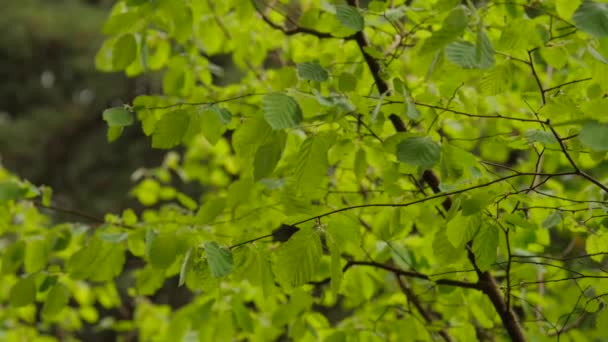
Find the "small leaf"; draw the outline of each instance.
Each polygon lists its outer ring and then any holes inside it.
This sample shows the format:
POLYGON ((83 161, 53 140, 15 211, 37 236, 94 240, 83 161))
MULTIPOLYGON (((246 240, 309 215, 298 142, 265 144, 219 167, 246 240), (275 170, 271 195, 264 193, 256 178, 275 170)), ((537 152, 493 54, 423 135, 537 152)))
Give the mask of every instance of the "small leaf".
POLYGON ((26 242, 25 259, 24 261, 25 271, 30 274, 35 273, 43 269, 46 265, 48 261, 49 251, 49 247, 46 241, 41 239, 31 239, 33 240, 26 242))
POLYGON ((579 139, 583 145, 591 148, 592 150, 600 152, 608 151, 608 124, 604 123, 600 123, 593 121, 589 121, 583 125, 582 129, 579 135, 579 139))
POLYGON ((498 230, 493 226, 482 226, 475 237, 473 243, 473 252, 475 256, 475 260, 477 265, 481 271, 487 271, 496 260, 496 256, 498 244, 498 230))
POLYGON ((407 138, 400 142, 396 147, 396 154, 399 161, 412 165, 419 166, 427 169, 432 167, 439 162, 441 149, 440 146, 428 137, 410 137, 412 138, 407 138))
POLYGON ((67 288, 61 283, 57 283, 49 292, 43 305, 42 311, 42 315, 46 318, 51 318, 59 313, 67 306, 69 298, 69 293, 67 288))
POLYGON ((360 13, 355 7, 347 5, 337 5, 336 8, 336 16, 339 21, 343 26, 356 31, 360 31, 364 29, 365 24, 363 16, 360 13))
POLYGON ((10 289, 9 298, 10 305, 13 307, 19 307, 27 305, 32 303, 35 301, 36 289, 34 278, 31 276, 19 279, 10 289))
POLYGON ((328 72, 322 66, 317 63, 307 62, 297 65, 298 76, 302 79, 312 81, 322 82, 327 80, 329 76, 328 72))
POLYGON ((132 113, 127 110, 126 108, 122 107, 115 107, 107 109, 103 112, 103 120, 106 121, 109 127, 122 127, 132 125, 134 120, 132 113))
POLYGON ((265 96, 263 100, 263 110, 265 119, 272 128, 274 130, 297 127, 299 125, 303 118, 302 110, 296 100, 286 94, 278 93, 273 93, 265 96))
POLYGON ((204 244, 207 257, 207 260, 212 276, 216 278, 221 278, 232 272, 234 263, 232 253, 227 249, 220 246, 215 242, 208 242, 204 244))
POLYGON ((192 248, 189 248, 185 255, 181 265, 180 268, 179 278, 178 282, 178 286, 182 286, 185 283, 188 271, 191 266, 192 260, 191 261, 192 255, 192 248))
POLYGON ((608 4, 604 3, 599 3, 591 1, 583 1, 573 14, 572 19, 577 28, 596 37, 608 36, 608 4))
POLYGON ((181 110, 178 110, 163 114, 162 118, 156 123, 156 128, 152 134, 152 147, 155 148, 164 148, 163 149, 175 147, 182 141, 184 135, 188 129, 190 118, 188 112, 181 110))
POLYGON ((467 41, 463 41, 459 42, 454 42, 447 45, 445 49, 446 56, 449 61, 465 69, 472 69, 478 67, 477 54, 477 50, 476 46, 471 43, 467 41))
POLYGON ((115 70, 119 70, 127 68, 134 60, 137 54, 137 44, 135 38, 132 34, 125 34, 120 37, 115 43, 112 49, 112 65, 115 70))

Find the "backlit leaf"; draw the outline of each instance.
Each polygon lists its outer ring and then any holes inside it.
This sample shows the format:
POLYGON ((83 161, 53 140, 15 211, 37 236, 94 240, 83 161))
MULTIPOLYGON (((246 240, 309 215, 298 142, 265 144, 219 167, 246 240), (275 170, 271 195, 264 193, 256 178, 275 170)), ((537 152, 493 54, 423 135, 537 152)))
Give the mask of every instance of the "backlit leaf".
POLYGON ((336 5, 336 16, 340 23, 344 26, 355 31, 360 31, 364 29, 365 24, 363 16, 359 12, 356 8, 351 6, 345 5, 336 5))
POLYGON ((215 278, 219 278, 223 277, 232 272, 233 266, 233 257, 231 251, 219 245, 215 242, 206 242, 205 245, 205 251, 207 256, 207 260, 211 273, 215 278))
POLYGON ((296 100, 285 94, 275 93, 264 96, 263 103, 264 116, 269 125, 275 130, 297 127, 303 119, 302 115, 302 111, 296 100))

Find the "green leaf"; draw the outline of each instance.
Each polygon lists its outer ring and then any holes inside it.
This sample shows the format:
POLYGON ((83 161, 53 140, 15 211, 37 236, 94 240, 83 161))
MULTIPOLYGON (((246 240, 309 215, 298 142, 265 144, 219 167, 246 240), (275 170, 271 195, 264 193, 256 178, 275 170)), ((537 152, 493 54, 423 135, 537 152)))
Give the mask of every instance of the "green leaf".
POLYGON ((542 223, 542 227, 547 228, 552 228, 557 226, 562 220, 562 216, 561 212, 557 211, 554 211, 548 216, 544 219, 542 223))
POLYGON ((583 1, 573 14, 572 19, 577 28, 596 37, 608 36, 608 4, 604 3, 599 3, 591 1, 583 1))
POLYGON ((356 90, 358 80, 357 79, 353 74, 349 73, 341 73, 338 79, 338 86, 341 92, 350 92, 356 90))
POLYGON ((304 62, 306 63, 301 63, 297 65, 297 69, 298 75, 301 79, 306 80, 320 82, 326 81, 329 77, 329 73, 322 66, 317 63, 309 62, 304 62))
POLYGON ((9 302, 12 307, 21 307, 29 304, 34 303, 35 299, 36 291, 36 287, 34 277, 28 276, 20 279, 11 287, 9 295, 9 302))
POLYGON ((281 157, 282 153, 282 147, 278 141, 272 141, 264 145, 260 146, 256 152, 254 159, 254 179, 256 181, 271 175, 279 161, 281 157))
POLYGON ((455 263, 464 255, 464 249, 455 247, 448 239, 445 229, 439 229, 435 234, 434 239, 432 245, 433 252, 435 256, 442 265, 443 266, 455 263))
POLYGON ((120 37, 115 43, 112 49, 112 65, 115 70, 121 70, 126 68, 135 60, 137 53, 137 43, 135 37, 131 34, 125 34, 120 37))
POLYGON ((497 249, 498 245, 498 229, 493 226, 483 225, 473 240, 473 252, 475 256, 475 260, 477 265, 481 271, 487 271, 496 260, 497 249))
POLYGON ((51 318, 55 316, 61 312, 67 305, 69 300, 69 293, 67 288, 61 283, 56 283, 53 287, 49 292, 43 305, 42 309, 42 313, 43 317, 47 318, 51 318))
POLYGON ((168 232, 164 232, 159 234, 152 234, 149 238, 149 244, 148 257, 151 266, 158 269, 168 269, 173 263, 177 256, 177 241, 175 233, 168 232))
POLYGON ((46 265, 48 261, 49 253, 49 247, 46 241, 38 238, 26 242, 25 257, 24 261, 25 271, 30 274, 43 270, 46 265))
POLYGON ((302 111, 296 100, 286 94, 278 93, 274 93, 265 96, 263 100, 263 108, 265 120, 272 128, 274 130, 297 127, 303 119, 302 111))
POLYGON ((330 146, 330 136, 323 134, 317 134, 306 139, 301 145, 295 169, 295 184, 298 189, 309 190, 316 188, 323 182, 326 177, 328 166, 329 168, 327 153, 330 146))
POLYGON ((554 135, 550 132, 545 131, 537 129, 534 129, 526 131, 525 135, 526 139, 530 142, 538 142, 544 145, 549 145, 558 143, 557 142, 557 140, 554 135))
POLYGON ((447 45, 445 49, 447 59, 453 63, 456 64, 465 69, 472 69, 478 67, 477 52, 477 47, 471 43, 466 41, 459 42, 454 42, 447 45))
POLYGON ((318 268, 322 253, 322 248, 319 235, 310 228, 302 228, 291 237, 286 243, 282 244, 273 256, 273 266, 274 272, 281 284, 288 288, 296 287, 306 283, 312 279, 318 268))
POLYGON ((201 114, 201 118, 200 125, 202 134, 203 134, 208 142, 212 145, 214 145, 218 142, 225 130, 225 127, 222 122, 222 118, 218 112, 211 110, 207 110, 201 114))
POLYGON ((212 105, 209 109, 217 114, 222 124, 227 125, 231 123, 232 119, 232 114, 228 109, 222 108, 216 105, 212 105))
POLYGON ((399 161, 412 165, 419 166, 426 169, 431 168, 439 162, 441 150, 440 146, 428 137, 410 137, 412 138, 407 138, 400 142, 396 147, 396 154, 399 161))
POLYGON ((226 206, 226 199, 222 197, 217 198, 212 198, 205 202, 201 207, 198 212, 196 216, 196 222, 200 224, 207 224, 211 223, 216 219, 218 215, 220 215, 226 206))
POLYGON ((477 31, 476 54, 477 68, 482 69, 491 68, 494 64, 495 61, 494 56, 495 52, 492 44, 483 27, 480 22, 478 33, 477 31))
POLYGON ((480 219, 479 215, 470 216, 466 216, 461 214, 452 219, 447 223, 446 228, 446 235, 448 239, 453 246, 457 248, 463 248, 467 242, 471 240, 475 235, 479 227, 480 223, 480 219))
POLYGON ((329 245, 331 256, 330 270, 331 278, 331 288, 334 294, 338 295, 340 290, 343 274, 343 270, 341 262, 341 249, 338 244, 333 240, 329 245))
POLYGON ((216 278, 220 278, 225 276, 232 272, 234 266, 232 253, 227 249, 219 245, 215 242, 205 242, 205 249, 207 257, 207 260, 212 276, 216 278))
POLYGON ((608 151, 608 124, 593 121, 589 121, 584 124, 579 135, 579 139, 582 144, 590 148, 595 151, 601 152, 608 151))
POLYGON ((152 135, 152 147, 165 149, 174 147, 180 144, 189 126, 190 118, 188 112, 181 110, 176 110, 163 115, 161 119, 157 122, 156 127, 152 135))
POLYGON ((181 264, 178 282, 178 286, 183 286, 185 283, 188 272, 190 269, 192 262, 192 253, 193 247, 189 248, 184 257, 181 264))
POLYGON ((15 273, 19 267, 23 264, 24 260, 26 245, 24 241, 17 241, 5 248, 2 255, 1 264, 1 274, 6 275, 15 273))
POLYGON ((364 149, 358 149, 355 155, 354 162, 354 172, 357 178, 357 180, 361 181, 365 178, 367 171, 368 166, 366 158, 366 154, 364 149))
POLYGON ((453 9, 443 22, 442 28, 438 31, 434 32, 431 37, 426 40, 420 50, 421 54, 427 54, 438 50, 458 38, 466 29, 468 22, 466 12, 462 6, 458 6, 457 8, 453 9))
POLYGON ((336 16, 339 22, 345 27, 351 29, 355 31, 360 31, 364 29, 365 23, 363 16, 360 13, 357 8, 347 5, 336 5, 336 16))
POLYGON ((123 107, 115 107, 104 110, 103 115, 103 120, 106 121, 109 127, 121 127, 128 126, 133 124, 133 114, 123 107))
POLYGON ((121 136, 124 129, 124 127, 109 127, 107 133, 107 140, 108 142, 112 142, 116 140, 121 136))
POLYGON ((274 279, 269 258, 265 249, 252 245, 245 245, 247 246, 240 247, 235 254, 236 259, 238 260, 237 265, 238 265, 237 270, 240 276, 240 278, 245 279, 254 286, 261 288, 265 298, 273 293, 274 285, 274 279))
POLYGON ((27 188, 23 186, 17 182, 13 180, 5 180, 0 182, 0 203, 5 202, 11 200, 17 200, 22 198, 28 193, 27 188))

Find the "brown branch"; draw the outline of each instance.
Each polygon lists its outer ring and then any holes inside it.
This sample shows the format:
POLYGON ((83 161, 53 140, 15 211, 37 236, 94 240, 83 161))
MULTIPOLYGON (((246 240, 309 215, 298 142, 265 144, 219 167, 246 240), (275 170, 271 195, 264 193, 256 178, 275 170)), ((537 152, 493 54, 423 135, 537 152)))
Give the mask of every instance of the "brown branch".
POLYGON ((477 283, 473 283, 449 279, 442 279, 434 280, 429 276, 425 274, 413 271, 405 270, 400 269, 395 267, 371 261, 354 261, 350 261, 344 266, 343 271, 346 271, 350 268, 354 266, 365 266, 377 268, 385 270, 391 272, 396 275, 405 277, 425 280, 433 282, 439 285, 444 285, 470 289, 481 290, 481 286, 477 283))

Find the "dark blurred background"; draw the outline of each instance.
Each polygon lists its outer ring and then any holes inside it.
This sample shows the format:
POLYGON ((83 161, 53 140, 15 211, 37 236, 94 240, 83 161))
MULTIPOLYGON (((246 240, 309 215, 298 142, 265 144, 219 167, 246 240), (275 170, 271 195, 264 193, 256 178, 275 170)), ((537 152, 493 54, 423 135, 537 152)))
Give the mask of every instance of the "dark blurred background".
POLYGON ((157 81, 153 76, 130 79, 119 73, 102 73, 95 70, 95 55, 103 40, 101 29, 114 1, 100 0, 0 0, 2 12, 0 16, 0 118, 0 163, 11 171, 35 184, 50 185, 54 190, 54 201, 68 207, 78 207, 95 214, 118 210, 134 204, 132 198, 128 197, 128 190, 133 184, 130 179, 131 173, 140 167, 159 165, 163 154, 150 148, 150 144, 137 126, 126 130, 122 137, 112 144, 106 142, 106 127, 100 116, 105 108, 131 102, 134 97, 156 87, 157 81))

